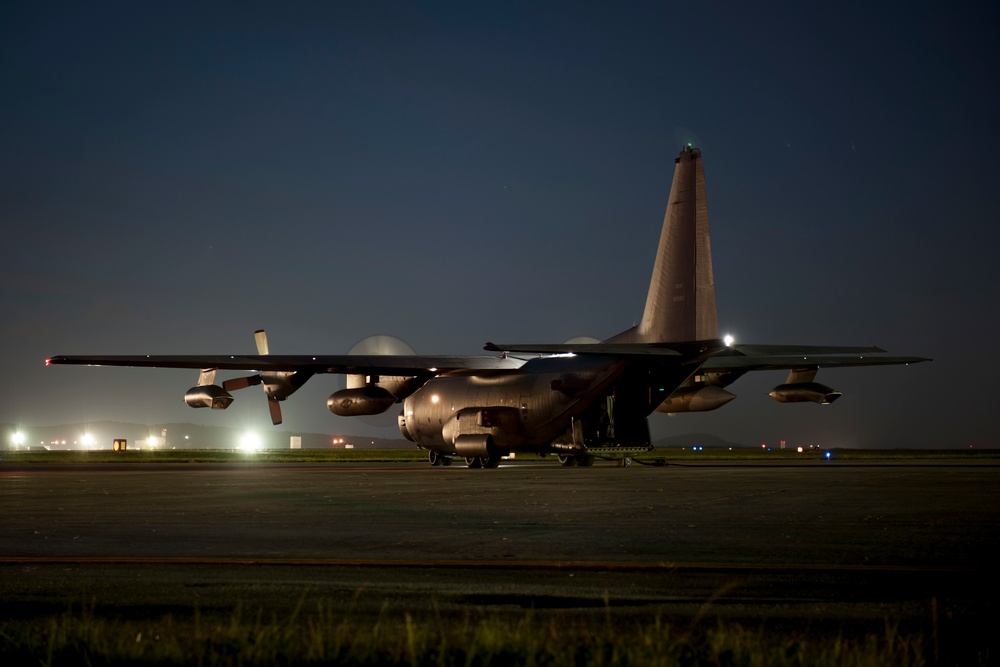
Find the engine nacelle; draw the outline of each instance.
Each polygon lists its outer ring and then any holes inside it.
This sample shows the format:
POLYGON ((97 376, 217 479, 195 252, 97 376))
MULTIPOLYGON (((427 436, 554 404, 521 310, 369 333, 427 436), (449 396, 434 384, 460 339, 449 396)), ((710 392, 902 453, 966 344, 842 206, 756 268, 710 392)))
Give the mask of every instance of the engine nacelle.
POLYGON ((489 456, 493 453, 492 440, 490 435, 486 434, 464 434, 456 437, 454 444, 456 454, 463 457, 489 456))
POLYGON ((830 404, 839 398, 842 394, 823 384, 812 382, 782 384, 776 387, 769 393, 770 398, 782 403, 805 402, 814 402, 820 404, 830 404))
POLYGON ((340 416, 357 416, 381 414, 387 410, 396 402, 396 398, 384 388, 374 385, 369 385, 358 388, 351 388, 338 391, 331 395, 327 402, 327 407, 331 412, 340 416))
POLYGON ((345 376, 346 389, 357 389, 369 386, 374 386, 382 388, 399 400, 404 399, 417 390, 426 381, 426 377, 408 376, 369 375, 349 374, 345 376))
POLYGON ((217 410, 223 410, 229 407, 234 400, 233 396, 226 391, 223 387, 216 385, 202 385, 191 388, 185 393, 184 400, 187 405, 194 408, 209 408, 217 410))
POLYGON ((736 395, 716 386, 687 387, 676 390, 662 403, 656 408, 656 412, 667 413, 692 412, 708 411, 716 409, 735 399, 736 395))

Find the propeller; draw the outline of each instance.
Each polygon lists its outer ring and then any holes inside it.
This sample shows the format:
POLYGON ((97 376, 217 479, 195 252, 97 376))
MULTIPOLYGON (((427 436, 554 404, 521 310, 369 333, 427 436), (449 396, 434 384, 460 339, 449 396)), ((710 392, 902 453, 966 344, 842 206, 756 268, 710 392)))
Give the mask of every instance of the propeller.
MULTIPOLYGON (((261 384, 264 378, 259 374, 235 378, 224 381, 222 386, 227 391, 234 391, 261 384)), ((259 355, 269 355, 266 332, 261 329, 254 332, 255 341, 257 349, 259 355)))
POLYGON ((592 337, 586 336, 578 336, 565 341, 565 345, 590 344, 596 344, 601 342, 600 340, 592 337))
POLYGON ((256 375, 230 379, 223 382, 223 388, 227 391, 233 391, 261 384, 262 380, 261 375, 256 375))
POLYGON ((375 335, 364 338, 353 346, 348 353, 350 355, 413 355, 415 352, 407 343, 396 337, 388 335, 375 335))
MULTIPOLYGON (((234 378, 223 382, 223 389, 230 392, 261 384, 263 383, 268 402, 268 409, 272 424, 277 425, 282 424, 282 418, 280 402, 300 387, 311 374, 302 374, 301 372, 273 371, 247 376, 234 378)), ((269 354, 269 349, 266 332, 261 329, 254 332, 254 336, 258 355, 265 356, 269 354)))
MULTIPOLYGON (((347 353, 351 355, 373 356, 396 355, 411 355, 415 354, 414 350, 404 341, 396 337, 388 335, 373 335, 360 340, 347 353)), ((397 427, 397 417, 394 411, 390 410, 382 414, 359 416, 361 420, 368 425, 382 428, 397 427)), ((366 377, 362 375, 347 375, 345 379, 345 387, 350 388, 363 387, 366 383, 366 377)))

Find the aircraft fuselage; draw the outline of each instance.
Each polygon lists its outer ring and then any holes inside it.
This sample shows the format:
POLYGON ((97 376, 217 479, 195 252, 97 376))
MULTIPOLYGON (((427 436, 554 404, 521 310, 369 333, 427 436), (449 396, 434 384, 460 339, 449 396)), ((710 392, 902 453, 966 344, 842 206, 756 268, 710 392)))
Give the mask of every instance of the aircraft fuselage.
POLYGON ((456 451, 456 441, 459 436, 477 436, 484 446, 501 452, 542 449, 569 429, 572 420, 588 408, 613 382, 623 369, 621 360, 609 357, 551 357, 532 360, 517 370, 443 376, 431 379, 417 392, 405 399, 399 423, 404 435, 425 448, 443 453, 466 455, 460 440, 456 451))
MULTIPOLYGON (((405 399, 399 421, 402 434, 426 449, 447 455, 470 457, 523 451, 580 453, 588 449, 621 446, 649 446, 646 417, 664 399, 651 376, 638 377, 624 360, 611 356, 557 356, 531 360, 518 370, 487 373, 444 375, 431 379, 419 390, 405 399)), ((690 371, 677 369, 672 384, 690 371)))

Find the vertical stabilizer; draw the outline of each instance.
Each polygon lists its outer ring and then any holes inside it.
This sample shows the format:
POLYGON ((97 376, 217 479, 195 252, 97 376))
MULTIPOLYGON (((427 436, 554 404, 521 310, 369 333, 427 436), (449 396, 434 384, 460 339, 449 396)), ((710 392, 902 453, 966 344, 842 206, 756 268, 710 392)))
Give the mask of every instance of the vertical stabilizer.
POLYGON ((700 150, 686 145, 676 160, 675 172, 643 315, 639 325, 612 338, 609 342, 635 343, 676 342, 713 339, 718 338, 718 329, 710 244, 704 170, 700 150))

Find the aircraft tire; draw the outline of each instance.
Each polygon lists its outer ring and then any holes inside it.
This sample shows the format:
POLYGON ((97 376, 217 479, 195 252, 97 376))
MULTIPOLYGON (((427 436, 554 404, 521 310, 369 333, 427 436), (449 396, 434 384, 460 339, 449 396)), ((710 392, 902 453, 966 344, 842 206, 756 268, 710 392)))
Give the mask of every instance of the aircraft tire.
POLYGON ((467 465, 469 469, 476 468, 482 468, 482 462, 481 457, 466 457, 465 460, 467 465))
POLYGON ((496 468, 500 466, 501 456, 494 454, 490 454, 492 455, 480 457, 481 461, 482 468, 496 468))
POLYGON ((441 456, 437 451, 430 450, 428 454, 428 458, 429 462, 432 466, 438 466, 443 465, 443 460, 445 457, 441 456))
POLYGON ((440 461, 441 461, 440 465, 445 466, 450 466, 452 463, 452 458, 447 456, 442 455, 441 457, 440 455, 440 461))
POLYGON ((575 466, 584 467, 588 467, 593 466, 595 457, 587 454, 579 454, 574 457, 575 466))
POLYGON ((572 455, 563 455, 558 455, 558 459, 561 465, 565 467, 570 467, 576 465, 576 458, 572 455))

